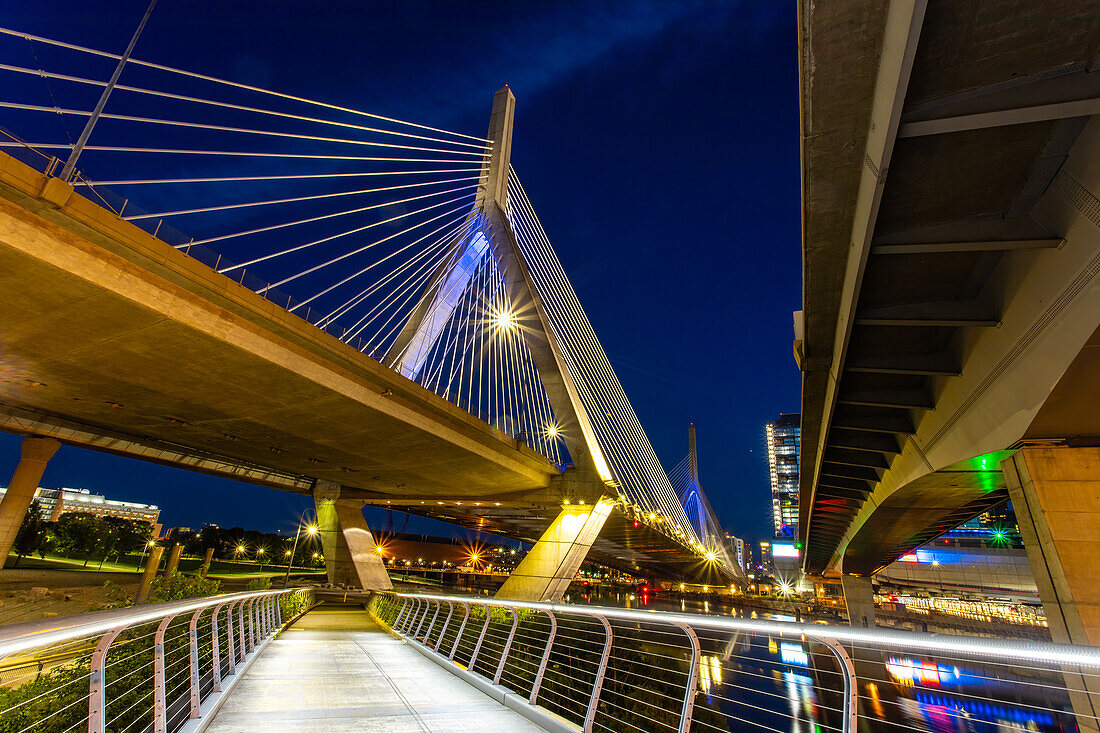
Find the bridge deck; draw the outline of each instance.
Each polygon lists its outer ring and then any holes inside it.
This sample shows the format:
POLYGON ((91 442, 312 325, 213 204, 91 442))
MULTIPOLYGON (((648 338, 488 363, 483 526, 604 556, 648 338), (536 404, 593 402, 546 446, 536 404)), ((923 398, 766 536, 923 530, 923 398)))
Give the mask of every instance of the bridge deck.
POLYGON ((235 733, 239 731, 336 731, 359 730, 405 732, 501 730, 529 733, 543 730, 484 695, 383 631, 359 606, 323 606, 307 614, 264 651, 234 689, 210 725, 210 733, 235 733))

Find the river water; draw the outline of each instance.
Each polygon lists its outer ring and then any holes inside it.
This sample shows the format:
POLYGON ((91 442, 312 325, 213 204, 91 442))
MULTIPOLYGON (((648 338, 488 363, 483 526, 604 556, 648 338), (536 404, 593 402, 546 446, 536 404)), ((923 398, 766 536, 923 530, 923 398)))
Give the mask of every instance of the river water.
MULTIPOLYGON (((1041 733, 1078 730, 1060 674, 972 662, 967 664, 915 654, 877 651, 863 654, 858 661, 860 731, 925 731, 935 733, 991 733, 1029 731, 1041 733)), ((730 731, 768 730, 795 733, 816 733, 840 729, 841 683, 837 663, 826 647, 803 640, 779 639, 761 635, 700 634, 703 654, 698 682, 707 704, 697 711, 693 730, 725 730, 706 709, 725 715, 730 731)), ((569 603, 792 621, 795 617, 743 606, 722 598, 706 599, 636 591, 573 586, 564 600, 569 603)))

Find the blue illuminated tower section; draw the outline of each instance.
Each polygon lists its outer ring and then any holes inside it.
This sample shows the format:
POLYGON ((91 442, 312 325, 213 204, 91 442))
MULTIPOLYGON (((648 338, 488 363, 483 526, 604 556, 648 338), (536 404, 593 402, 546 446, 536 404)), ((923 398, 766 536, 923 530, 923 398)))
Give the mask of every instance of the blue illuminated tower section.
POLYGON ((799 489, 800 413, 785 414, 766 424, 766 435, 772 498, 774 537, 795 540, 798 535, 799 489))

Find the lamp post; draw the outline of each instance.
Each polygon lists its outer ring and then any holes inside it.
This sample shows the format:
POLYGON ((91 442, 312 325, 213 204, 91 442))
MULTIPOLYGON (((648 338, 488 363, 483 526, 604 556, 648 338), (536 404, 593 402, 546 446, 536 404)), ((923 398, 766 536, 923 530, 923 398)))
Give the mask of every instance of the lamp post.
POLYGON ((138 567, 140 569, 144 563, 145 555, 148 549, 156 545, 156 540, 154 539, 149 541, 144 544, 141 556, 138 567))
MULTIPOLYGON (((294 541, 288 562, 283 586, 285 588, 288 586, 289 576, 291 569, 303 523, 299 522, 294 541)), ((307 526, 307 534, 311 536, 315 536, 319 529, 314 525, 307 526)), ((314 557, 318 556, 315 552, 314 557)))

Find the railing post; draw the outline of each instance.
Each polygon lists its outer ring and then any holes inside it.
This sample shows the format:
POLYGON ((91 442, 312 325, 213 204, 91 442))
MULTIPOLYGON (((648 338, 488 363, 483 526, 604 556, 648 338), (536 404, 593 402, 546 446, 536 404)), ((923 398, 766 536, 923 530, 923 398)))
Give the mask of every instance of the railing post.
POLYGON ((247 652, 247 644, 245 634, 244 618, 246 601, 242 599, 238 606, 238 638, 240 654, 240 660, 243 662, 247 652))
POLYGON ((238 603, 230 602, 227 611, 226 627, 227 631, 228 654, 229 666, 226 674, 235 674, 236 666, 236 648, 234 640, 233 607, 238 603))
POLYGON ((585 733, 593 733, 594 720, 604 680, 613 638, 612 628, 608 620, 602 616, 597 616, 605 628, 606 639, 603 652, 594 683, 583 729, 585 733))
POLYGON ((469 664, 467 668, 473 673, 475 664, 490 624, 491 616, 489 606, 483 605, 486 617, 481 633, 472 654, 469 664))
POLYGON ((511 646, 518 626, 518 608, 511 608, 513 616, 513 623, 502 652, 493 680, 493 684, 498 684, 500 680, 506 661, 511 646))
POLYGON ((424 636, 422 640, 426 647, 428 645, 428 638, 441 610, 441 604, 439 601, 435 601, 436 610, 428 626, 425 630, 424 636))
POLYGON ((408 614, 405 619, 399 632, 399 633, 404 634, 411 625, 420 607, 421 603, 420 599, 416 598, 412 598, 408 614))
POLYGON ((424 603, 424 612, 419 621, 412 635, 412 639, 416 641, 427 617, 430 610, 430 606, 429 601, 425 600, 424 603))
POLYGON ((218 615, 226 604, 223 603, 215 607, 212 616, 212 659, 213 683, 212 690, 215 692, 221 692, 221 667, 219 637, 218 615))
POLYGON ((431 647, 437 652, 453 615, 454 605, 452 601, 448 600, 449 611, 439 635, 436 640, 435 645, 431 647))
POLYGON ((248 639, 249 645, 248 652, 255 650, 257 640, 256 633, 256 626, 255 599, 251 598, 246 601, 248 608, 248 639))
POLYGON ((818 637, 816 640, 831 650, 839 662, 840 670, 844 679, 842 733, 852 733, 857 730, 858 710, 857 698, 858 694, 858 684, 852 659, 840 643, 834 639, 818 637))
POLYGON ((104 733, 105 727, 105 661, 110 646, 117 637, 126 627, 121 626, 108 632, 101 637, 92 655, 90 666, 88 722, 88 733, 104 733))
POLYGON ((537 698, 545 673, 548 663, 552 647, 557 631, 557 622, 556 617, 552 611, 546 610, 551 622, 551 629, 543 655, 533 685, 529 700, 530 704, 534 705, 537 704, 537 698))
POLYGON ((408 598, 401 598, 402 604, 396 617, 392 628, 396 631, 399 631, 405 614, 410 604, 408 598))
POLYGON ((190 710, 189 717, 193 719, 200 717, 199 660, 198 649, 198 633, 197 629, 199 618, 205 608, 201 608, 193 614, 189 626, 190 687, 190 710))
POLYGON ((462 602, 465 614, 461 623, 448 658, 448 659, 453 661, 457 651, 460 640, 471 614, 471 610, 469 604, 465 602, 462 602))
POLYGON ((692 657, 685 686, 685 691, 678 731, 682 733, 687 733, 691 727, 695 697, 696 679, 701 653, 700 643, 696 632, 688 624, 676 624, 687 636, 692 648, 692 657))
POLYGON ((167 627, 176 615, 164 617, 159 625, 155 634, 154 643, 154 733, 167 733, 167 715, 165 693, 165 661, 164 638, 167 627))

